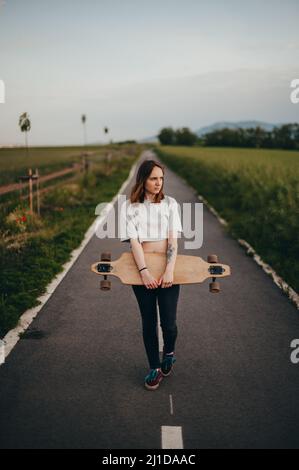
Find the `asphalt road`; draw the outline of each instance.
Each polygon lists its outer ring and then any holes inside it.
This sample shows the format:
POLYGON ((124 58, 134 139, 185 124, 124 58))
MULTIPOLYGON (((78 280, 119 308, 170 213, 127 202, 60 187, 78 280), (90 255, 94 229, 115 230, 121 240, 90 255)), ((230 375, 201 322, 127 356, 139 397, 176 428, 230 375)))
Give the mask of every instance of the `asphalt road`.
MULTIPOLYGON (((103 292, 99 290, 99 277, 90 272, 90 265, 98 259, 101 251, 111 251, 114 260, 130 248, 116 239, 101 240, 94 236, 30 327, 40 332, 39 339, 21 339, 0 368, 0 448, 36 448, 161 449, 161 426, 181 426, 184 448, 299 448, 299 366, 290 361, 290 342, 299 336, 299 313, 271 280, 224 230, 213 215, 204 207, 204 245, 198 250, 184 250, 184 239, 179 239, 179 253, 197 255, 206 259, 207 254, 217 252, 220 262, 231 265, 232 276, 221 281, 221 294, 209 294, 208 282, 182 287, 178 307, 178 336, 176 348, 177 360, 173 375, 164 379, 157 391, 147 391, 142 384, 148 369, 141 333, 141 321, 136 299, 131 288, 114 279, 111 291, 103 292), (173 410, 169 407, 171 395, 173 410)), ((196 195, 179 177, 166 169, 165 193, 175 197, 178 202, 198 202, 196 195)), ((146 152, 140 159, 150 156, 146 152)), ((129 195, 130 184, 125 193, 129 195)))

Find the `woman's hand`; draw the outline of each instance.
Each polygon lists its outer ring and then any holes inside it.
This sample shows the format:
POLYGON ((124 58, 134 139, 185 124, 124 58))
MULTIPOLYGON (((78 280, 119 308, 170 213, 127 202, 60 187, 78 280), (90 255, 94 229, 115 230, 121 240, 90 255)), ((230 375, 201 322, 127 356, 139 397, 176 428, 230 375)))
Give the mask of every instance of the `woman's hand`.
POLYGON ((151 289, 158 288, 159 286, 157 281, 151 274, 148 270, 149 269, 144 269, 140 274, 144 285, 149 289, 151 289))
POLYGON ((159 285, 161 284, 162 289, 163 288, 167 288, 172 286, 174 274, 173 276, 173 270, 170 270, 166 269, 165 271, 158 281, 159 285))

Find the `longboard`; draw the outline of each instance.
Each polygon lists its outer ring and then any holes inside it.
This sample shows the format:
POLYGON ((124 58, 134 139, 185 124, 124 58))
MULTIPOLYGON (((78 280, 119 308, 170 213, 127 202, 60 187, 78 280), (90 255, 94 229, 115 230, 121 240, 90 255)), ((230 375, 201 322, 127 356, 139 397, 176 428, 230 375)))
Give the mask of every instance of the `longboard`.
MULTIPOLYGON (((181 255, 177 255, 174 271, 174 277, 173 284, 188 284, 203 283, 207 278, 212 278, 210 285, 210 292, 216 293, 220 291, 220 286, 216 279, 226 277, 231 274, 230 266, 218 263, 218 259, 217 255, 208 255, 208 263, 198 256, 181 255)), ((91 265, 91 270, 98 275, 104 276, 104 280, 101 281, 101 290, 110 290, 111 286, 111 282, 107 280, 107 276, 117 276, 124 285, 143 285, 143 283, 132 253, 130 252, 125 252, 116 261, 111 261, 111 253, 102 253, 101 260, 91 265)), ((159 279, 165 270, 167 261, 165 253, 146 253, 145 251, 144 256, 146 266, 155 279, 159 279)))

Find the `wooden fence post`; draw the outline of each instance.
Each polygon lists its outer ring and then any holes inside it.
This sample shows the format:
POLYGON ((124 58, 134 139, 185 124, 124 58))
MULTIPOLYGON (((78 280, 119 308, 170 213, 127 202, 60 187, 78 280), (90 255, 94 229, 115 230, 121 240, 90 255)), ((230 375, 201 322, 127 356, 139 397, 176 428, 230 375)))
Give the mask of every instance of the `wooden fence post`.
POLYGON ((33 200, 32 183, 32 170, 30 167, 29 172, 29 199, 30 213, 33 214, 33 200))
POLYGON ((110 175, 111 171, 111 162, 112 154, 113 153, 110 152, 106 153, 105 160, 105 173, 108 177, 110 175))
POLYGON ((39 184, 39 172, 37 168, 36 169, 36 174, 35 172, 36 180, 36 188, 37 204, 37 213, 39 217, 40 215, 40 201, 39 184))

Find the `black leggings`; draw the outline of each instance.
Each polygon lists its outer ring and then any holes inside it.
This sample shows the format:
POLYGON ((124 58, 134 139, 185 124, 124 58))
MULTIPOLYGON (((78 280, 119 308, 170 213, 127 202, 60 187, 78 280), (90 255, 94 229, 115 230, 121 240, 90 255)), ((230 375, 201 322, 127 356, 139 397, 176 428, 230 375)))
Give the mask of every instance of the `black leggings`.
POLYGON ((151 369, 160 367, 159 349, 157 331, 157 298, 158 300, 160 319, 164 343, 165 353, 169 353, 174 351, 177 335, 176 312, 180 289, 180 285, 177 284, 167 288, 160 287, 152 289, 148 289, 143 285, 133 285, 132 287, 138 302, 140 311, 142 317, 143 337, 146 352, 150 367, 151 369))

